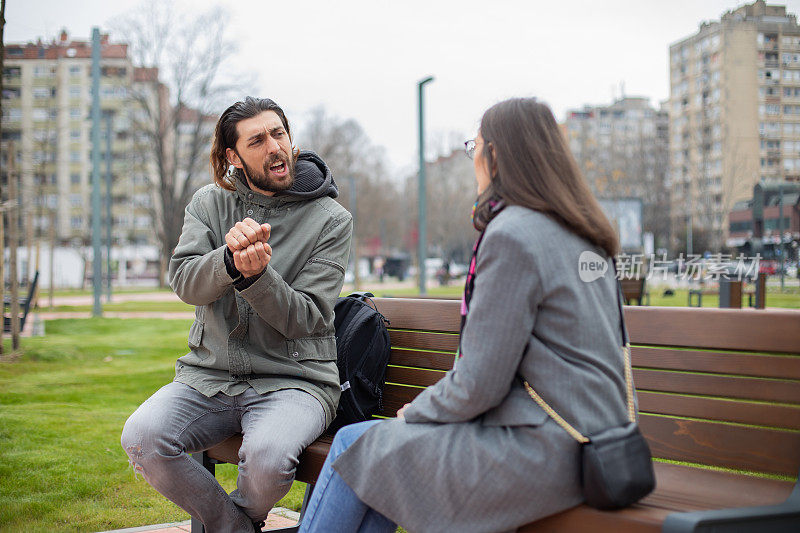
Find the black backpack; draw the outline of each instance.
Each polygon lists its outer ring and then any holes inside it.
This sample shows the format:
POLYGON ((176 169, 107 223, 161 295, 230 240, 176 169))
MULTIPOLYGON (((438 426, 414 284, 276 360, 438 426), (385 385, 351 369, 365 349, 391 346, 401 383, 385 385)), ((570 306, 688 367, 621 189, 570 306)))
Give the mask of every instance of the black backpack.
POLYGON ((345 425, 368 420, 371 415, 382 410, 382 398, 386 369, 390 354, 390 338, 386 327, 390 322, 367 302, 373 294, 366 292, 358 292, 345 297, 338 298, 335 308, 335 319, 334 323, 337 347, 337 363, 342 391, 337 413, 329 431, 334 432, 345 425))

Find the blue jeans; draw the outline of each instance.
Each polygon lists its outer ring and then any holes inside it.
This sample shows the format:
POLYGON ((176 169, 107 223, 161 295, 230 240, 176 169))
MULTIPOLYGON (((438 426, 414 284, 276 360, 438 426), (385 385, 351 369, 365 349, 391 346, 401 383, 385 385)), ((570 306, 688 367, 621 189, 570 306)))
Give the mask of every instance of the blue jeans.
POLYGON ((366 431, 379 421, 368 421, 343 427, 336 435, 319 476, 301 524, 300 533, 385 533, 393 533, 398 526, 381 514, 364 503, 333 468, 331 463, 366 431))

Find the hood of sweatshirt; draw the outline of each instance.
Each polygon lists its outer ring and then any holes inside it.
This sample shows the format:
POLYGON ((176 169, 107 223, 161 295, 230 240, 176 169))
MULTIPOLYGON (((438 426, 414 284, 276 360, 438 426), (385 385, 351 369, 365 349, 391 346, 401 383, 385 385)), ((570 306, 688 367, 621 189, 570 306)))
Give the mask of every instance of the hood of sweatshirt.
POLYGON ((300 151, 295 166, 295 178, 291 187, 285 191, 276 193, 275 197, 282 197, 291 196, 304 199, 312 199, 327 196, 335 199, 338 195, 338 189, 334 181, 331 171, 325 162, 314 151, 300 151))

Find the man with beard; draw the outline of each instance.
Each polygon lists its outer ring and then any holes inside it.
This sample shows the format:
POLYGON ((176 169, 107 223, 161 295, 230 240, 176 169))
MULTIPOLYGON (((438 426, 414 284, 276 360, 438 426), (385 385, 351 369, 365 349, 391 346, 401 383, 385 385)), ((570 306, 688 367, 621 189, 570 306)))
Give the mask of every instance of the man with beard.
POLYGON ((183 301, 196 306, 196 317, 188 336, 189 353, 177 360, 175 379, 144 402, 126 422, 121 440, 133 466, 155 489, 202 522, 211 533, 258 531, 270 508, 289 491, 301 451, 323 432, 334 416, 340 392, 336 358, 333 308, 343 284, 352 231, 352 215, 332 199, 339 195, 329 169, 315 153, 293 150, 289 125, 281 108, 273 100, 248 97, 226 109, 217 123, 211 155, 215 183, 199 189, 186 208, 182 233, 169 265, 170 286, 183 301), (189 454, 216 445, 236 433, 244 434, 239 456, 237 487, 230 495, 189 454))

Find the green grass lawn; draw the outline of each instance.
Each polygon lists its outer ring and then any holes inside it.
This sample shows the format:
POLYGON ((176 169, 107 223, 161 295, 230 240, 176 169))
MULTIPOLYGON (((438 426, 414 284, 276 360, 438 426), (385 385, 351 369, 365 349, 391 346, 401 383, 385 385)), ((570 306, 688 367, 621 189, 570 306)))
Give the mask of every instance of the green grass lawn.
MULTIPOLYGON (((193 312, 195 307, 180 301, 137 301, 113 302, 109 303, 102 302, 103 312, 193 312)), ((56 306, 51 310, 46 304, 46 302, 42 302, 39 310, 47 312, 91 312, 93 308, 92 305, 62 306, 56 306)))
MULTIPOLYGON (((48 320, 45 337, 21 339, 24 355, 14 361, 0 363, 0 526, 2 532, 61 531, 97 531, 185 520, 188 515, 154 491, 140 476, 136 477, 119 442, 122 427, 129 414, 157 389, 172 379, 175 359, 185 352, 189 321, 121 319, 48 320)), ((227 491, 235 487, 236 466, 218 466, 218 477, 227 491)), ((300 507, 304 485, 296 482, 290 493, 279 505, 295 509, 300 507)))
MULTIPOLYGON (((148 293, 155 292, 172 292, 171 287, 166 287, 160 288, 156 286, 148 286, 144 287, 113 287, 112 294, 124 294, 148 293)), ((55 297, 93 296, 93 287, 85 289, 57 289, 53 292, 55 297)), ((39 287, 40 298, 46 298, 49 293, 49 287, 39 287)), ((102 289, 105 291, 105 284, 102 289)))

